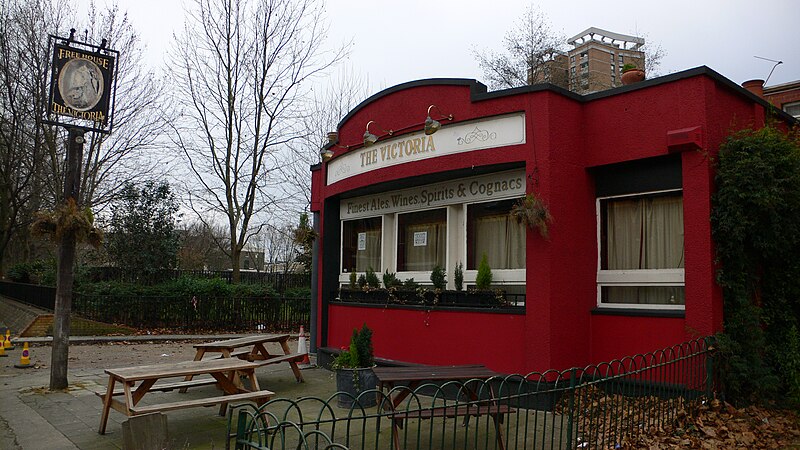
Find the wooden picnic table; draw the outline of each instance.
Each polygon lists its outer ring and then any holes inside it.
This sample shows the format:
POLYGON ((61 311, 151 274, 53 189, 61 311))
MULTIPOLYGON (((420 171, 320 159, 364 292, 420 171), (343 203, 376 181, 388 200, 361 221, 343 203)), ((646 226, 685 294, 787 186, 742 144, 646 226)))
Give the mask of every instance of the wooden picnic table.
MULTIPOLYGON (((292 353, 288 343, 290 334, 260 334, 252 336, 197 344, 193 346, 196 350, 195 361, 200 361, 208 353, 220 353, 222 358, 237 358, 253 362, 259 362, 259 366, 284 362, 289 363, 297 381, 304 382, 303 378, 297 363, 303 360, 307 354, 292 353), (271 354, 266 347, 266 343, 279 343, 284 354, 271 354)), ((185 381, 191 380, 192 376, 187 376, 185 381)), ((185 388, 180 391, 185 393, 185 388)))
POLYGON ((485 380, 504 375, 481 365, 459 365, 457 366, 422 366, 400 367, 377 367, 373 369, 378 382, 378 390, 386 389, 392 395, 390 404, 384 406, 393 410, 392 418, 393 436, 395 448, 400 448, 398 428, 402 428, 403 420, 410 419, 431 419, 435 417, 455 417, 462 416, 467 420, 469 416, 489 415, 493 419, 497 436, 498 449, 505 449, 502 433, 503 415, 514 411, 509 406, 497 404, 492 386, 488 385, 491 398, 484 402, 468 383, 464 385, 464 392, 470 397, 470 403, 465 405, 441 406, 416 410, 398 411, 397 406, 424 382, 437 382, 479 380, 485 380), (400 383, 407 383, 407 388, 391 391, 400 383))
POLYGON ((228 401, 254 401, 260 405, 269 400, 275 393, 260 389, 255 374, 255 369, 259 364, 233 358, 206 361, 193 361, 112 369, 106 369, 105 373, 109 375, 108 386, 105 393, 97 393, 103 401, 103 409, 100 422, 99 433, 104 435, 110 409, 112 408, 128 416, 132 416, 198 406, 220 405, 219 413, 224 416, 228 401), (137 405, 147 393, 158 391, 163 392, 190 386, 209 385, 213 384, 223 391, 224 395, 142 406, 137 405), (196 375, 210 375, 210 377, 189 381, 155 384, 159 379, 196 375), (248 390, 243 386, 240 377, 248 378, 250 386, 248 390), (124 401, 116 400, 115 396, 124 396, 124 401), (121 384, 122 388, 115 388, 117 383, 121 384))

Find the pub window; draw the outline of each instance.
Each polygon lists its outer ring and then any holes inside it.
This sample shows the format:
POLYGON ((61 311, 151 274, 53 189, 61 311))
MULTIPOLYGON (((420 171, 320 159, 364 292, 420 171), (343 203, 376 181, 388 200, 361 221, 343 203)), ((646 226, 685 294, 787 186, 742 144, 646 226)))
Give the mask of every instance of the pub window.
POLYGON ((509 215, 511 209, 517 200, 513 199, 467 205, 467 269, 474 270, 478 268, 483 254, 486 254, 489 265, 492 269, 525 269, 526 249, 526 235, 524 225, 518 222, 509 215))
POLYGON ((600 250, 600 269, 597 274, 601 306, 666 305, 682 308, 685 303, 684 286, 684 237, 682 191, 673 191, 604 198, 598 199, 600 250))
POLYGON ((447 209, 439 209, 403 214, 398 214, 397 271, 431 271, 436 265, 445 267, 446 263, 447 233, 447 209))
POLYGON ((352 271, 363 272, 371 268, 377 272, 381 272, 381 249, 382 221, 380 217, 344 221, 342 237, 342 272, 348 272, 352 271))

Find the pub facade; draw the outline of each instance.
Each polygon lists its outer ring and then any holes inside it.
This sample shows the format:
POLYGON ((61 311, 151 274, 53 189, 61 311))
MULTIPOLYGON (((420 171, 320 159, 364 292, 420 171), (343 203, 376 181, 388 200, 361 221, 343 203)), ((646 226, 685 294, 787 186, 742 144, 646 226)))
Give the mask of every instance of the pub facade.
POLYGON ((705 66, 631 85, 583 96, 546 84, 490 92, 478 81, 466 79, 430 79, 406 83, 379 92, 356 107, 342 121, 323 151, 323 162, 312 168, 312 210, 319 235, 313 275, 316 286, 315 347, 346 347, 353 329, 365 323, 372 329, 376 356, 421 364, 484 364, 497 371, 522 373, 572 367, 659 349, 722 330, 722 292, 715 282, 715 264, 710 221, 714 157, 725 137, 737 129, 763 126, 767 115, 776 114, 766 102, 705 66), (352 283, 369 272, 418 283, 415 300, 403 297, 413 282, 390 293, 352 283), (445 301, 452 292, 476 292, 481 262, 491 267, 493 301, 445 301), (516 220, 526 201, 540 207, 532 212, 545 220, 546 230, 516 220), (446 273, 446 288, 433 293, 431 272, 440 268, 446 273))

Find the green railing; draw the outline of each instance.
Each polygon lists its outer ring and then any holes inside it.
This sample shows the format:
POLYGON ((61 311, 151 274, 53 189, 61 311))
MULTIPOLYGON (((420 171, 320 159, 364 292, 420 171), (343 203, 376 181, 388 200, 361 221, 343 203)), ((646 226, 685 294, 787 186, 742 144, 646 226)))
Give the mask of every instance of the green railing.
POLYGON ((692 341, 659 351, 569 370, 506 376, 485 380, 452 381, 447 383, 422 385, 413 390, 400 386, 390 392, 364 391, 356 398, 352 408, 344 409, 336 407, 338 396, 347 394, 339 392, 328 398, 275 399, 258 408, 252 405, 240 405, 229 415, 229 431, 236 449, 333 448, 366 449, 602 449, 626 448, 642 436, 653 432, 694 410, 693 406, 713 393, 713 347, 711 337, 692 341), (377 407, 362 408, 358 400, 367 396, 377 396, 377 407), (404 391, 409 396, 393 407, 391 398, 404 391))

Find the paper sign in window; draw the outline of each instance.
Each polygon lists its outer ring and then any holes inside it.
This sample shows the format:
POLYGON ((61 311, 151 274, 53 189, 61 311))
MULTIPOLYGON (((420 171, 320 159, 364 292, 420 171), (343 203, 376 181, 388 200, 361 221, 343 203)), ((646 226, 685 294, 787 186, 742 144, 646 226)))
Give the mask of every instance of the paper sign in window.
POLYGON ((425 246, 427 246, 427 232, 414 232, 414 241, 413 245, 416 247, 425 246))
POLYGON ((366 249, 366 232, 359 232, 357 238, 358 239, 357 246, 357 250, 360 251, 365 251, 366 249))

